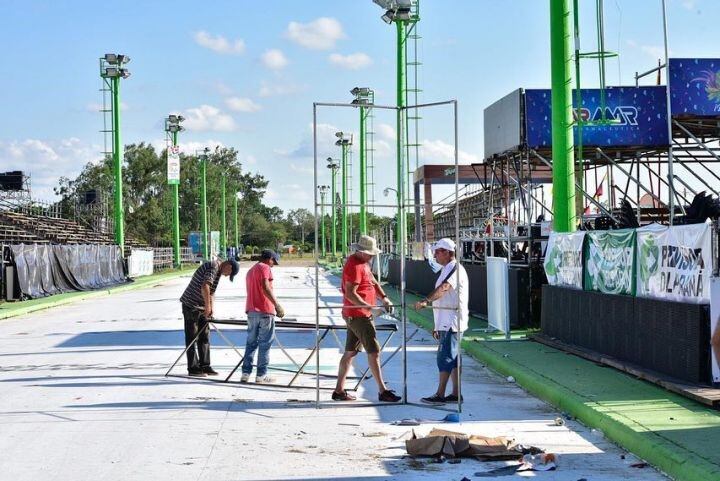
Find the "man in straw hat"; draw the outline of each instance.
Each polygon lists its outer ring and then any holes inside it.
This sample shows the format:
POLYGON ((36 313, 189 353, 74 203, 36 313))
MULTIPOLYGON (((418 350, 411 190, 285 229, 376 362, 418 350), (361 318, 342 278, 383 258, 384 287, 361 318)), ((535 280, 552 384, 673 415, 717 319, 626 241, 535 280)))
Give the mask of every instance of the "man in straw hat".
POLYGON ((355 252, 349 256, 343 269, 342 277, 343 307, 342 314, 347 326, 347 336, 344 354, 340 360, 336 386, 331 399, 338 401, 351 401, 357 399, 344 389, 344 383, 353 359, 363 346, 367 353, 369 367, 378 387, 378 400, 388 402, 398 402, 401 398, 388 388, 383 381, 379 357, 380 349, 372 316, 382 310, 377 307, 377 297, 379 297, 386 311, 391 312, 390 301, 370 270, 369 261, 380 252, 373 237, 362 235, 358 242, 350 246, 355 252))

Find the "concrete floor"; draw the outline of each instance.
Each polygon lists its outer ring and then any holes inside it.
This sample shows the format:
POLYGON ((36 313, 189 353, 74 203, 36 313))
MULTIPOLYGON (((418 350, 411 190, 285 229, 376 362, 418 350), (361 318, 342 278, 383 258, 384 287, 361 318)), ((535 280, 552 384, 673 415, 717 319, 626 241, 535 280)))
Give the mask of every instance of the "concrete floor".
MULTIPOLYGON (((406 418, 441 419, 447 412, 418 406, 400 405, 380 407, 329 403, 330 390, 321 391, 322 409, 315 409, 316 390, 216 383, 205 380, 163 376, 184 346, 179 297, 189 279, 183 278, 163 282, 155 287, 98 298, 0 322, 0 433, 0 480, 132 480, 347 479, 478 479, 473 474, 505 465, 465 459, 459 464, 438 464, 406 457, 403 438, 413 428, 391 425, 391 421, 406 418)), ((638 460, 607 441, 602 434, 569 420, 563 427, 554 425, 559 412, 466 357, 463 384, 465 401, 461 424, 424 424, 414 429, 421 434, 436 426, 471 434, 502 435, 561 455, 558 471, 522 475, 551 481, 654 480, 667 479, 649 466, 642 469, 629 467, 638 460)), ((275 270, 275 286, 289 317, 314 322, 314 269, 278 266, 275 270)), ((437 373, 434 358, 434 340, 421 330, 408 345, 408 397, 412 402, 434 391, 437 373)), ((233 285, 224 277, 217 292, 216 318, 244 317, 244 268, 233 285)), ((314 332, 282 331, 278 337, 295 360, 307 356, 314 341, 314 332)), ((213 366, 224 375, 238 362, 237 354, 214 335, 213 366)), ((333 374, 341 352, 335 338, 328 336, 320 355, 320 372, 333 374)), ((398 353, 383 370, 390 387, 402 392, 402 360, 398 353)), ((340 303, 336 278, 320 278, 320 292, 324 306, 340 303)), ((358 394, 366 400, 378 399, 373 379, 364 382, 358 394)), ((290 368, 290 362, 276 346, 271 353, 271 365, 290 368)), ((341 322, 336 311, 322 311, 324 322, 341 322)), ((224 332, 242 348, 244 331, 224 332)), ((303 376, 300 385, 315 386, 315 376, 303 376)), ((290 374, 273 370, 279 381, 288 381, 290 374)), ((399 336, 385 349, 387 354, 399 346, 399 336)), ((361 353, 356 366, 358 371, 367 366, 361 353)), ((173 372, 184 374, 184 360, 173 372)), ((321 385, 331 387, 334 381, 325 378, 321 385)))

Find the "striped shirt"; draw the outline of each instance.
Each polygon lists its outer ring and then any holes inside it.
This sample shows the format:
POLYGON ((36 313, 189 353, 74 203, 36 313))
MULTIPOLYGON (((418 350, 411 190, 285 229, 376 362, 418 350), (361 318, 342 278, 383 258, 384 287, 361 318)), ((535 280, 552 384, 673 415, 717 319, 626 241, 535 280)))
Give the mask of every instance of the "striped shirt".
POLYGON ((210 287, 210 295, 214 295, 221 276, 220 261, 215 260, 203 263, 196 271, 180 299, 180 302, 187 307, 203 309, 205 302, 202 293, 202 286, 207 283, 210 287))

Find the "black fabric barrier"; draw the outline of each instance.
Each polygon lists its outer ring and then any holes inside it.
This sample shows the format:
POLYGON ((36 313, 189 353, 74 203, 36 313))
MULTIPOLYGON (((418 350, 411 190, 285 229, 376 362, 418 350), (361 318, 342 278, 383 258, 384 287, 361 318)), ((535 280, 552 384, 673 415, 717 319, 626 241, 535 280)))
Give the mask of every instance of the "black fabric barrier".
POLYGON ((119 246, 109 245, 49 245, 22 244, 10 246, 16 269, 19 286, 24 297, 35 298, 76 290, 89 290, 102 288, 126 282, 123 261, 119 246))
POLYGON ((542 309, 541 330, 544 334, 569 344, 578 346, 689 382, 707 384, 711 383, 710 358, 710 322, 708 306, 587 291, 544 285, 542 293, 542 309))
MULTIPOLYGON (((510 322, 512 328, 532 326, 530 287, 530 277, 528 268, 509 267, 509 278, 510 322)), ((486 318, 488 312, 487 293, 487 270, 484 264, 463 263, 467 273, 470 287, 469 304, 469 312, 486 318)), ((406 265, 406 290, 424 297, 433 290, 439 274, 433 272, 427 261, 407 260, 406 265)), ((388 282, 395 286, 399 286, 399 267, 400 263, 398 259, 390 259, 389 266, 388 282)))

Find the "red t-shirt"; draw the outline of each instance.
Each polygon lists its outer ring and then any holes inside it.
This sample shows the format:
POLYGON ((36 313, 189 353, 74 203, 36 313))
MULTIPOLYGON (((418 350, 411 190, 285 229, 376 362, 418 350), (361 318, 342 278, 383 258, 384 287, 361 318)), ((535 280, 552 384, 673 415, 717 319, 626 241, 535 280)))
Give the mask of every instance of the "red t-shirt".
POLYGON ((262 313, 276 315, 276 311, 274 305, 267 296, 263 288, 263 280, 267 279, 272 287, 273 280, 271 267, 263 262, 258 262, 246 273, 246 288, 247 292, 246 305, 246 313, 251 312, 260 312, 262 313))
MULTIPOLYGON (((347 282, 358 285, 357 292, 358 296, 370 305, 376 305, 376 292, 372 274, 368 263, 362 262, 353 254, 348 259, 343 269, 341 289, 343 293, 343 306, 350 306, 355 304, 346 297, 345 286, 347 282)), ((371 310, 366 308, 354 308, 344 307, 342 311, 343 317, 371 317, 371 310)))

